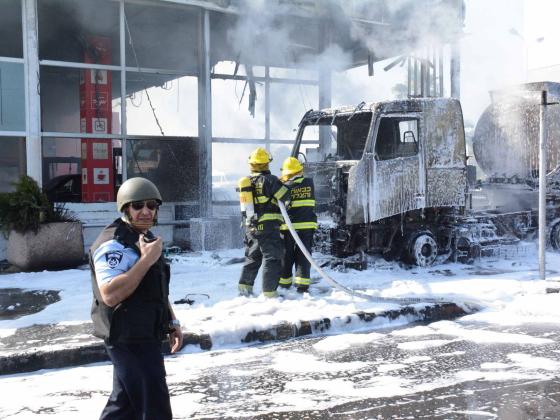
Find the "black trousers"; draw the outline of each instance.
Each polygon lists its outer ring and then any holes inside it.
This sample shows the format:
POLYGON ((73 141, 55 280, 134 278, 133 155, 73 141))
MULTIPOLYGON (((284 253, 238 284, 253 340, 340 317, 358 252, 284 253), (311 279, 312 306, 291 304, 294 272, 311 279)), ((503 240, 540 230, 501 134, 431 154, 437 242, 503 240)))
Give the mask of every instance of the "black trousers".
POLYGON ((108 420, 171 420, 172 416, 169 393, 166 381, 166 374, 161 347, 161 343, 154 342, 152 343, 106 345, 107 351, 113 363, 113 390, 99 419, 108 420))
POLYGON ((266 293, 269 292, 276 292, 280 276, 281 266, 281 260, 283 252, 283 245, 279 229, 272 229, 267 231, 247 231, 245 238, 245 260, 240 277, 239 284, 253 286, 258 273, 259 268, 263 265, 262 278, 262 291, 266 293))
MULTIPOLYGON (((310 269, 311 265, 303 253, 300 249, 289 231, 283 232, 284 238, 284 252, 282 260, 282 270, 281 279, 288 279, 292 278, 292 268, 295 263, 295 276, 294 283, 298 288, 307 289, 310 283, 310 269)), ((303 230, 299 230, 296 232, 310 254, 312 252, 313 240, 315 229, 305 229, 303 230)))

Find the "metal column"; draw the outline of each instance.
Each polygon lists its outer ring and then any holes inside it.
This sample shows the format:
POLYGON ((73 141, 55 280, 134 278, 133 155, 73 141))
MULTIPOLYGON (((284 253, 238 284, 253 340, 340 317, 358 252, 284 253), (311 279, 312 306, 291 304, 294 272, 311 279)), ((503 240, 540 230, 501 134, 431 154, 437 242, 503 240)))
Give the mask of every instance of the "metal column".
POLYGON ((126 181, 128 177, 127 172, 127 126, 126 103, 126 55, 125 14, 125 7, 124 0, 121 0, 119 6, 119 11, 120 31, 119 35, 120 39, 120 62, 121 84, 120 88, 121 102, 120 106, 121 114, 121 123, 120 121, 122 139, 121 143, 122 177, 121 183, 122 182, 126 181))
POLYGON ((540 116, 539 145, 539 210, 538 214, 539 234, 538 236, 539 240, 539 277, 541 280, 545 280, 545 261, 546 239, 546 181, 547 159, 547 91, 541 91, 540 116))
POLYGON ((212 212, 212 124, 211 88, 210 59, 210 19, 208 10, 201 10, 199 17, 198 69, 198 126, 199 148, 199 163, 200 217, 210 217, 212 212))
POLYGON ((265 127, 265 146, 267 151, 270 152, 270 105, 271 107, 270 98, 270 72, 268 64, 265 68, 265 127))
MULTIPOLYGON (((331 69, 320 68, 319 71, 319 109, 331 108, 332 97, 331 84, 331 69)), ((320 150, 325 151, 328 144, 330 144, 330 127, 326 126, 320 126, 319 131, 319 138, 320 150)))
POLYGON ((458 39, 451 46, 450 76, 450 80, 451 90, 450 94, 452 98, 460 99, 460 83, 461 79, 460 74, 461 70, 460 55, 460 47, 458 39))
POLYGON ((41 129, 39 73, 40 71, 38 49, 38 34, 37 5, 36 0, 22 0, 22 22, 23 26, 25 91, 26 133, 26 159, 27 175, 35 179, 40 186, 42 185, 42 158, 41 137, 40 133, 41 129))

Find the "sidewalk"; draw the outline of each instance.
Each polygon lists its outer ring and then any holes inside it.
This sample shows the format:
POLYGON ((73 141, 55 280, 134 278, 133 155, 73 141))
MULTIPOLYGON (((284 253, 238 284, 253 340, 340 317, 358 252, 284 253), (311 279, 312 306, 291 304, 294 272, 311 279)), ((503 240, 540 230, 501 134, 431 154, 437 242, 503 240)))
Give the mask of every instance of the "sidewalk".
MULTIPOLYGON (((370 299, 352 296, 332 288, 317 277, 308 294, 299 294, 290 288, 282 298, 268 299, 260 295, 260 279, 255 284, 256 297, 237 297, 237 281, 241 268, 239 262, 243 249, 214 252, 191 253, 173 256, 171 268, 172 276, 169 298, 186 334, 183 353, 237 347, 253 343, 281 340, 313 334, 336 334, 386 328, 392 329, 410 323, 452 319, 480 309, 481 320, 487 312, 502 311, 518 299, 530 299, 544 295, 552 282, 538 280, 538 261, 536 253, 514 260, 482 259, 473 265, 447 264, 429 268, 405 267, 374 259, 364 271, 327 269, 330 275, 345 286, 368 295, 370 299), (404 306, 389 299, 412 297, 419 303, 404 306), (442 303, 428 303, 438 297, 442 303), (179 303, 194 299, 194 304, 179 303)), ((107 360, 102 342, 91 335, 90 311, 92 296, 89 268, 85 266, 79 269, 36 273, 10 273, 0 275, 0 375, 48 368, 57 368, 107 360)), ((547 253, 547 280, 560 280, 560 254, 547 253)), ((533 310, 547 312, 549 306, 540 304, 533 310)))
MULTIPOLYGON (((46 369, 68 367, 109 360, 102 341, 90 335, 93 328, 91 322, 75 324, 38 324, 17 329, 14 334, 0 338, 0 373, 4 375, 46 369)), ((253 329, 240 340, 239 345, 250 343, 276 341, 320 333, 328 333, 333 324, 354 324, 354 328, 367 327, 366 323, 389 324, 401 324, 417 321, 425 322, 446 319, 452 319, 465 314, 464 310, 452 303, 442 304, 406 306, 398 309, 374 313, 367 312, 349 313, 346 317, 326 318, 315 320, 301 320, 297 323, 283 322, 261 330, 253 329)), ((213 345, 211 336, 203 332, 191 332, 184 328, 184 351, 211 350, 213 345)), ((12 295, 12 304, 16 303, 18 296, 12 295)), ((0 316, 4 315, 5 309, 0 308, 0 316)), ((0 295, 4 295, 5 289, 0 289, 0 295)))

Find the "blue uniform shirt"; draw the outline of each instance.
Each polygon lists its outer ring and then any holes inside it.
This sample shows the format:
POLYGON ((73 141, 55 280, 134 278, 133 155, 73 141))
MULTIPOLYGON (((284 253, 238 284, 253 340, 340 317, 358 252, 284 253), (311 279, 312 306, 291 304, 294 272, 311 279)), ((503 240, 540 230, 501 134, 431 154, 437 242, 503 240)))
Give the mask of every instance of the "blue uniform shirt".
POLYGON ((93 255, 93 262, 97 281, 99 287, 109 282, 115 277, 128 271, 139 259, 139 255, 131 248, 126 247, 117 241, 113 239, 100 245, 93 255))

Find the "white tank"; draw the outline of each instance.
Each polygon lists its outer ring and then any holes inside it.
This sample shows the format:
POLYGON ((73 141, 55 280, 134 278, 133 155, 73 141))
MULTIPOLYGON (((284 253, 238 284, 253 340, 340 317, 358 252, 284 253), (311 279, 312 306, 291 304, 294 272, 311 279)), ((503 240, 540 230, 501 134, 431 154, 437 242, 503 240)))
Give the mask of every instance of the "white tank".
MULTIPOLYGON (((487 108, 478 121, 473 138, 473 149, 477 162, 486 175, 490 177, 502 177, 507 178, 518 177, 523 179, 536 177, 538 173, 539 153, 540 104, 537 95, 533 94, 530 99, 514 95, 502 96, 487 108)), ((556 168, 560 162, 560 105, 550 105, 548 109, 548 146, 547 173, 556 168)))

